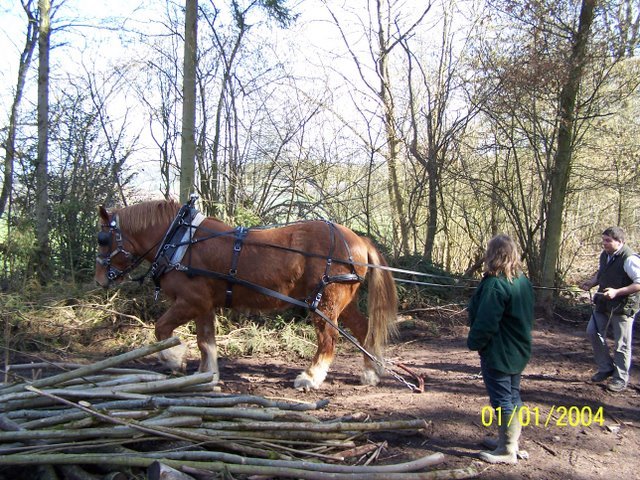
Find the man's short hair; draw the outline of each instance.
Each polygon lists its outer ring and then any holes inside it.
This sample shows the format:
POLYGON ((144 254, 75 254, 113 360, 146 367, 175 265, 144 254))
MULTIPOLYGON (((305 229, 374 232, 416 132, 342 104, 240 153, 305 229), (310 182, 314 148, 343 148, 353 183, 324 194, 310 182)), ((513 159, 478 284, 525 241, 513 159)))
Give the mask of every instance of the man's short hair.
POLYGON ((602 235, 605 235, 610 237, 619 242, 624 243, 625 239, 625 233, 623 229, 617 226, 613 226, 606 229, 602 232, 602 235))

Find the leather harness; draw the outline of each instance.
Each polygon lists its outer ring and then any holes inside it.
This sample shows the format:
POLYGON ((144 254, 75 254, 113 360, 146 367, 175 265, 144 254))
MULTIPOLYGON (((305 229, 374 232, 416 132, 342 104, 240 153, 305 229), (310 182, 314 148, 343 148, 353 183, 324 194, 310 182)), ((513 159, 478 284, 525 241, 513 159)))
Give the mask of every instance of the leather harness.
MULTIPOLYGON (((190 246, 203 240, 194 238, 196 231, 201 227, 193 222, 201 215, 194 206, 195 197, 181 207, 165 235, 159 247, 149 272, 156 286, 156 298, 160 290, 160 278, 166 273, 173 269, 184 272, 191 276, 196 275, 226 281, 225 302, 225 307, 231 308, 233 299, 233 286, 237 284, 250 288, 258 292, 316 312, 325 289, 331 283, 362 283, 365 279, 357 274, 349 246, 342 234, 331 221, 325 221, 329 229, 330 239, 329 253, 326 257, 325 270, 320 282, 309 297, 302 301, 250 282, 237 278, 239 260, 246 238, 252 229, 245 227, 238 227, 233 230, 215 234, 206 238, 211 238, 219 236, 234 236, 233 248, 231 254, 231 263, 228 273, 215 272, 194 267, 182 260, 189 251, 190 246), (338 262, 349 265, 351 272, 342 274, 331 275, 331 267, 334 263, 333 256, 336 246, 336 236, 339 236, 347 252, 348 260, 338 262)), ((305 252, 284 248, 304 255, 305 252)))
MULTIPOLYGON (((239 285, 290 304, 312 311, 343 336, 375 364, 388 371, 390 375, 413 391, 420 393, 424 391, 424 380, 401 364, 397 365, 418 378, 418 386, 410 383, 392 369, 386 367, 382 361, 371 354, 350 334, 333 321, 318 308, 325 289, 330 283, 362 283, 365 279, 355 271, 355 265, 370 267, 377 266, 354 262, 346 239, 331 221, 326 221, 330 234, 330 244, 328 256, 300 251, 293 248, 270 244, 259 244, 266 247, 270 247, 292 252, 309 257, 326 258, 325 271, 318 285, 312 294, 303 301, 274 290, 261 286, 237 277, 237 268, 244 241, 252 229, 240 227, 230 231, 216 232, 204 237, 194 238, 204 217, 194 206, 197 196, 192 195, 189 201, 181 207, 161 242, 151 266, 147 273, 135 280, 142 282, 147 275, 151 275, 156 286, 155 297, 159 296, 161 276, 173 269, 184 272, 189 276, 199 275, 227 282, 225 303, 228 308, 232 305, 232 291, 234 285, 239 285), (195 268, 189 264, 185 265, 182 261, 192 245, 208 239, 230 235, 234 237, 231 265, 228 273, 224 273, 195 268), (333 260, 337 234, 341 238, 349 260, 333 260), (350 266, 350 273, 330 275, 331 267, 334 262, 350 266)), ((122 236, 116 219, 108 226, 110 231, 99 234, 99 245, 110 245, 112 232, 116 234, 118 249, 105 257, 99 256, 98 261, 109 270, 109 280, 128 273, 140 263, 144 256, 134 260, 126 270, 122 271, 113 268, 110 264, 111 257, 120 252, 129 257, 133 255, 124 250, 122 236)))

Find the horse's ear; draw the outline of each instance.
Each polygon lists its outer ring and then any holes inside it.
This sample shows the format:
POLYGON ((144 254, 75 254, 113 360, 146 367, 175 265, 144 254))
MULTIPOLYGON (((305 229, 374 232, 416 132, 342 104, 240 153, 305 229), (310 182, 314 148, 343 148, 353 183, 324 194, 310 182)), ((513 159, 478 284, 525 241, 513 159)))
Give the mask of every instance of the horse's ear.
POLYGON ((99 209, 99 215, 106 225, 107 224, 109 223, 109 215, 104 205, 100 205, 98 211, 99 209))

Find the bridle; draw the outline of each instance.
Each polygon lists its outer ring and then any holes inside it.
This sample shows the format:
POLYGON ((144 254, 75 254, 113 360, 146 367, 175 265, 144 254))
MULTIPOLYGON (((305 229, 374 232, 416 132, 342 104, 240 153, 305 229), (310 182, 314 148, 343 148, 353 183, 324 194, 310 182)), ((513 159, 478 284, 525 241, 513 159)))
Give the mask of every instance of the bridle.
POLYGON ((99 253, 96 258, 96 262, 107 269, 108 286, 117 279, 126 275, 136 268, 144 259, 144 257, 137 257, 133 254, 124 248, 124 238, 120 229, 117 213, 108 224, 101 224, 102 228, 109 228, 108 232, 103 230, 98 233, 98 245, 102 247, 112 247, 114 238, 116 243, 116 248, 105 254, 99 253), (119 254, 123 254, 129 262, 128 266, 122 270, 117 268, 111 264, 112 259, 119 254))

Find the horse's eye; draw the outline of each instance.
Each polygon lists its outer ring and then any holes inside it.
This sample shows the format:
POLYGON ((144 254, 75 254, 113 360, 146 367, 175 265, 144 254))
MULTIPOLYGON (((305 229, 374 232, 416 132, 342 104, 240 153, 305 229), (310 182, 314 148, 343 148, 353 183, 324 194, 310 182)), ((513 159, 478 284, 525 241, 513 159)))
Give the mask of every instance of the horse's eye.
POLYGON ((99 232, 98 235, 98 244, 101 246, 110 246, 111 242, 111 233, 109 232, 99 232))

